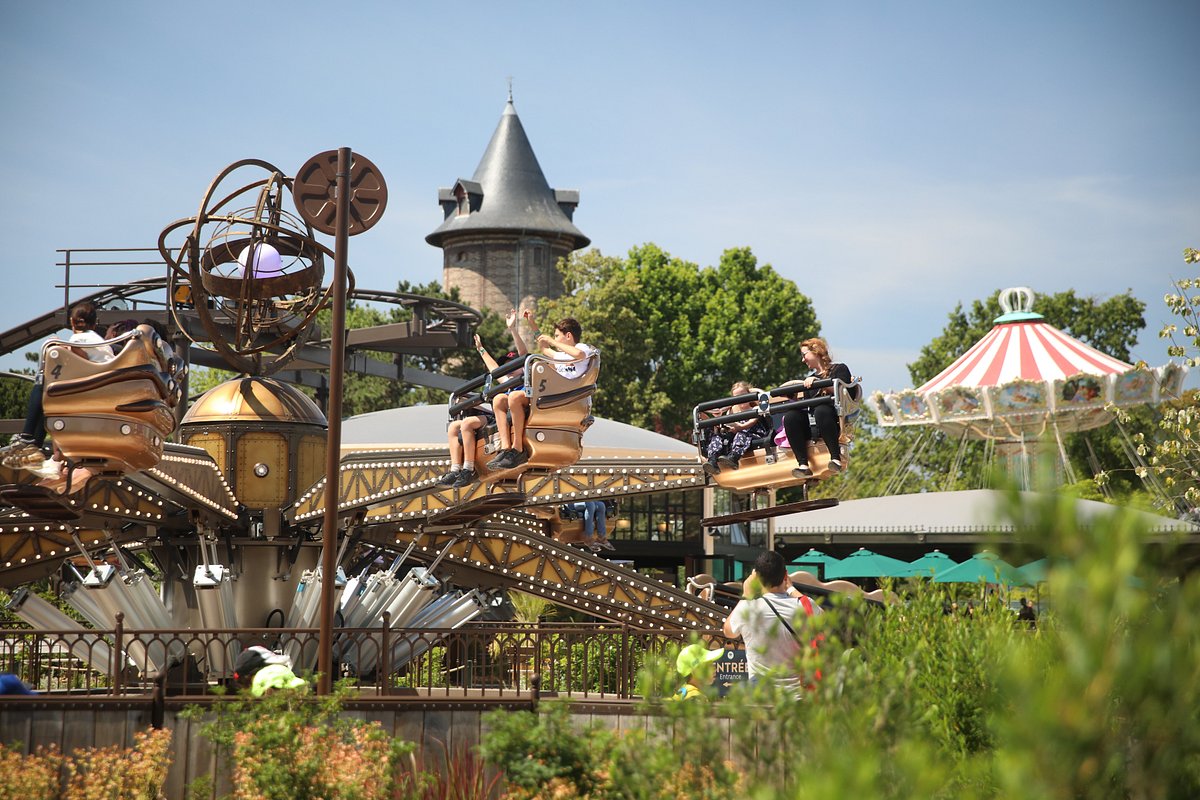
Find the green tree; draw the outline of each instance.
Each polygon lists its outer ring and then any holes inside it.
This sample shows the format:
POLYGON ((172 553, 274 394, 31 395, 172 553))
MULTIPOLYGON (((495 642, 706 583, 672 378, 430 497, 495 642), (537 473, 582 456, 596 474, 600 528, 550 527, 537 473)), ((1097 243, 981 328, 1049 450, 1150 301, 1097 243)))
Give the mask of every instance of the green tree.
MULTIPOLYGON (((1133 439, 1137 454, 1145 460, 1136 466, 1134 472, 1140 478, 1151 481, 1159 491, 1159 505, 1174 513, 1195 515, 1200 505, 1200 432, 1196 429, 1200 420, 1200 392, 1192 390, 1184 393, 1183 397, 1164 403, 1154 429, 1134 432, 1133 439)), ((1170 312, 1179 321, 1166 324, 1160 331, 1160 338, 1170 341, 1167 350, 1168 357, 1181 359, 1186 367, 1200 367, 1200 290, 1200 276, 1173 281, 1175 291, 1166 295, 1165 302, 1170 312)), ((1200 263, 1200 251, 1188 247, 1184 252, 1185 263, 1192 264, 1200 263)), ((1127 413, 1120 413, 1121 422, 1127 422, 1131 416, 1127 413)), ((1112 475, 1100 476, 1099 483, 1106 483, 1112 475)))
POLYGON ((703 268, 672 256, 652 243, 633 248, 624 259, 604 255, 595 249, 566 258, 559 266, 564 276, 565 296, 539 305, 542 329, 566 315, 580 320, 584 341, 599 347, 603 353, 602 372, 596 399, 596 414, 686 439, 691 427, 691 410, 697 402, 727 395, 734 380, 746 379, 766 388, 803 373, 798 342, 821 331, 810 300, 769 265, 760 265, 749 248, 725 250, 717 266, 703 268))
MULTIPOLYGON (((0 382, 0 419, 24 419, 30 390, 34 384, 29 380, 24 378, 5 375, 0 382)), ((33 370, 28 368, 17 374, 27 374, 32 378, 33 370)))

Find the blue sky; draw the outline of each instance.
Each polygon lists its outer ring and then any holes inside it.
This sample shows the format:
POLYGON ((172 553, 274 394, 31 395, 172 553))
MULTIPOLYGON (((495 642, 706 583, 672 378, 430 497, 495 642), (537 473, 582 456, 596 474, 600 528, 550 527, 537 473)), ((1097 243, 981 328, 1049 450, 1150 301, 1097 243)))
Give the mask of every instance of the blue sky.
POLYGON ((1180 251, 1200 244, 1200 45, 1200 2, 740 3, 680 2, 400 4, 69 2, 0 4, 0 153, 6 166, 0 208, 5 254, 0 329, 8 329, 61 302, 56 248, 153 246, 163 226, 193 213, 214 174, 236 160, 256 156, 292 172, 314 153, 346 145, 372 159, 389 181, 388 211, 375 229, 351 240, 350 263, 360 286, 393 290, 398 280, 440 280, 440 253, 423 240, 442 220, 436 190, 472 174, 503 108, 512 75, 515 104, 551 186, 581 190, 575 222, 603 252, 618 255, 647 240, 700 265, 715 264, 724 248, 747 245, 812 298, 833 352, 875 389, 908 386, 906 365, 942 328, 953 306, 1017 284, 1048 294, 1070 288, 1103 297, 1130 289, 1147 304, 1148 326, 1135 353, 1155 364, 1166 360, 1158 335, 1169 278, 1186 274, 1180 251))

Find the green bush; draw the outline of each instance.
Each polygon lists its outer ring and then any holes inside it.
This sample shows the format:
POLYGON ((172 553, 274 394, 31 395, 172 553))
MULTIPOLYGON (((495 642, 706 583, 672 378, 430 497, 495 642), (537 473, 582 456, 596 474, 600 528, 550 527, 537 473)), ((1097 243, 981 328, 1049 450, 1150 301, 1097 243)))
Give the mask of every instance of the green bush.
MULTIPOLYGON (((246 697, 215 705, 212 715, 200 728, 201 734, 215 743, 232 761, 235 798, 260 798, 264 800, 317 800, 367 800, 375 798, 418 797, 424 779, 413 770, 404 772, 414 745, 390 738, 377 723, 339 717, 343 699, 353 690, 341 685, 334 694, 319 698, 288 690, 269 692, 261 698, 246 697)), ((208 711, 193 706, 183 712, 186 718, 205 719, 208 711)))
POLYGON ((558 691, 580 691, 618 693, 620 676, 635 673, 644 664, 645 644, 640 636, 617 630, 603 632, 581 640, 551 634, 542 641, 543 689, 558 691))
POLYGON ((1112 521, 1082 529, 1067 504, 1050 500, 1011 508, 1018 521, 1054 535, 1048 539, 1048 554, 1062 566, 1050 570, 1047 587, 1054 602, 1052 625, 1042 625, 1039 635, 1017 643, 997 669, 1009 707, 996 721, 998 774, 1000 787, 1010 792, 1019 787, 1029 796, 1060 798, 1176 798, 1200 796, 1200 616, 1200 580, 1184 573, 1187 562, 1175 543, 1149 544, 1145 526, 1130 514, 1117 515, 1112 521))
POLYGON ((1018 624, 1003 595, 979 586, 955 587, 916 581, 892 587, 904 600, 881 610, 849 599, 817 620, 827 639, 819 650, 806 649, 799 670, 824 674, 813 690, 796 697, 767 688, 738 687, 728 699, 709 702, 663 702, 677 684, 670 661, 649 655, 640 677, 649 715, 646 729, 617 735, 597 730, 572 731, 562 709, 540 716, 498 713, 483 746, 490 761, 504 769, 516 796, 658 799, 674 797, 770 800, 863 796, 885 798, 1200 798, 1200 624, 1200 582, 1186 572, 1187 556, 1170 539, 1149 540, 1144 523, 1131 513, 1120 513, 1080 526, 1071 497, 1048 495, 1034 501, 1015 495, 1007 513, 1017 530, 1031 531, 1025 544, 1055 563, 1042 590, 1043 611, 1037 630, 1018 624), (947 612, 953 600, 964 608, 969 598, 975 613, 947 612))
POLYGON ((565 797, 584 797, 600 790, 607 783, 605 771, 612 745, 612 735, 600 727, 592 726, 580 731, 572 727, 569 706, 566 702, 546 703, 540 713, 521 711, 516 712, 500 710, 487 713, 483 719, 486 732, 479 750, 485 760, 503 770, 509 786, 532 796, 550 786, 563 787, 565 797))

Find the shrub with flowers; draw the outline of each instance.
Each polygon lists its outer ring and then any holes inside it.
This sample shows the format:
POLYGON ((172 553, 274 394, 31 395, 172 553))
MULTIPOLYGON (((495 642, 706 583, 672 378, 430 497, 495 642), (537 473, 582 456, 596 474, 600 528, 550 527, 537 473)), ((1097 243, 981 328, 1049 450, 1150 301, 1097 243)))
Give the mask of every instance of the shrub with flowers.
POLYGON ((32 754, 23 755, 14 748, 0 745, 0 800, 49 800, 60 797, 60 777, 64 759, 56 745, 37 748, 32 754))
MULTIPOLYGON (((242 698, 215 706, 213 718, 201 726, 201 733, 229 753, 233 763, 234 800, 371 800, 394 797, 393 790, 411 760, 404 759, 415 749, 412 744, 393 739, 378 723, 339 717, 342 701, 353 690, 340 685, 332 696, 318 698, 286 690, 275 691, 258 698, 242 698)), ((203 718, 208 710, 192 707, 183 713, 190 718, 203 718)), ((421 782, 403 781, 411 787, 421 782)))
POLYGON ((5 747, 0 747, 0 800, 52 800, 58 798, 73 800, 157 800, 161 798, 171 760, 169 751, 172 737, 170 730, 145 730, 135 734, 134 748, 115 746, 79 749, 68 757, 63 757, 55 746, 40 748, 30 755, 24 755, 5 747))
POLYGON ((404 750, 382 730, 378 723, 370 723, 339 730, 333 727, 302 727, 297 731, 286 731, 274 720, 260 718, 246 730, 235 733, 233 749, 234 773, 234 800, 285 799, 315 797, 353 800, 389 797, 396 759, 404 750))

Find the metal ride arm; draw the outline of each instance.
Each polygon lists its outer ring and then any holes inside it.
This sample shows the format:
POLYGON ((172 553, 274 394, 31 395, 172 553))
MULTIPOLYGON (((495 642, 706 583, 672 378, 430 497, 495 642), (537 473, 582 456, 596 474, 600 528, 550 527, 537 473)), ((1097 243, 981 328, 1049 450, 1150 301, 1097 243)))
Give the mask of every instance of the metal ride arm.
MULTIPOLYGON (((847 581, 839 580, 824 582, 805 572, 794 572, 789 575, 791 585, 794 589, 817 599, 823 603, 824 599, 839 594, 854 597, 861 597, 868 603, 874 606, 884 606, 887 600, 883 593, 878 591, 864 593, 860 587, 847 581)), ((723 583, 716 582, 712 575, 703 574, 688 579, 688 590, 698 596, 709 595, 716 604, 732 607, 743 597, 743 586, 740 581, 723 583)))
POLYGON ((457 387, 451 394, 449 400, 449 418, 454 419, 501 394, 505 393, 522 384, 524 380, 524 367, 529 355, 523 355, 499 365, 496 369, 478 376, 457 387))
POLYGON ((730 423, 759 418, 766 418, 798 408, 808 408, 829 404, 833 405, 839 417, 844 417, 858 408, 856 400, 853 409, 849 409, 847 401, 859 384, 858 378, 849 383, 833 378, 814 381, 809 391, 833 388, 833 394, 810 398, 800 398, 779 402, 772 402, 770 398, 787 397, 806 390, 799 384, 778 387, 767 392, 741 395, 703 402, 696 406, 693 413, 694 428, 697 432, 730 423), (704 418, 699 416, 704 412, 719 408, 724 408, 756 400, 758 408, 732 414, 717 415, 704 418))

